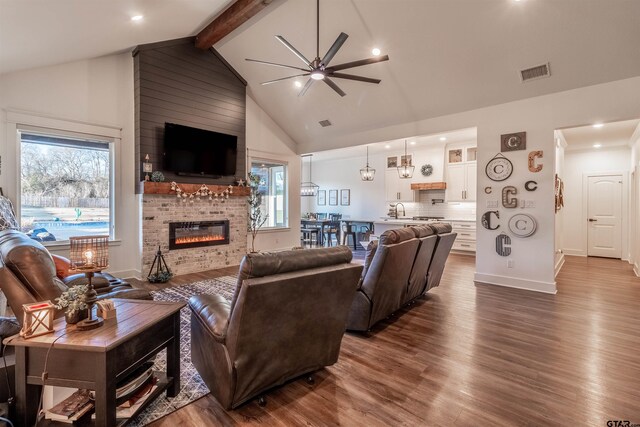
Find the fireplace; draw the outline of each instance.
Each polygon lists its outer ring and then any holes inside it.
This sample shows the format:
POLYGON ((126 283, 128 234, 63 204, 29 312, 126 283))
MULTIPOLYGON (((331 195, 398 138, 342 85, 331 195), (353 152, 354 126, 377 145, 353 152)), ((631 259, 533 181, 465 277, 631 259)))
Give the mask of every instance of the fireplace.
POLYGON ((229 220, 222 220, 220 221, 204 221, 174 222, 170 223, 169 238, 169 250, 229 244, 229 220))

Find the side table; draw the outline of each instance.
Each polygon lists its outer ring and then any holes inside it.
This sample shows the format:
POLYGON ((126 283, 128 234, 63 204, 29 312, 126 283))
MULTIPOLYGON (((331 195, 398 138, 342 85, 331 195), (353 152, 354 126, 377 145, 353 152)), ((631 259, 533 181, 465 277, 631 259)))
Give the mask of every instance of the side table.
MULTIPOLYGON (((186 304, 151 301, 113 299, 118 313, 115 319, 106 319, 103 326, 92 330, 80 331, 75 326, 66 324, 63 317, 54 322, 54 333, 27 339, 16 336, 5 339, 5 344, 16 347, 16 392, 17 426, 31 427, 34 423, 43 385, 91 389, 95 391, 95 425, 101 427, 125 425, 130 419, 116 419, 116 385, 145 362, 162 350, 167 348, 167 366, 166 375, 159 374, 158 387, 139 411, 165 390, 168 397, 174 397, 180 390, 180 310, 186 304), (47 378, 43 381, 42 376, 48 351, 47 378)), ((56 424, 47 420, 48 425, 56 424)))

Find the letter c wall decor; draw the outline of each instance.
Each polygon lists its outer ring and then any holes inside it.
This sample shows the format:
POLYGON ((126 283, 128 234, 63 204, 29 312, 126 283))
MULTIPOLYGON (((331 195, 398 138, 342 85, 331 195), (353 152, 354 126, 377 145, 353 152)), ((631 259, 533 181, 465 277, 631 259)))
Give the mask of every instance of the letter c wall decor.
POLYGON ((536 159, 541 158, 543 158, 543 152, 544 151, 541 150, 537 151, 533 151, 529 153, 528 158, 528 168, 530 172, 539 172, 543 169, 543 165, 541 164, 536 165, 536 159))
POLYGON ((511 238, 507 235, 502 233, 496 237, 496 252, 501 256, 505 257, 511 255, 511 238))
POLYGON ((497 211, 488 211, 483 214, 481 218, 481 223, 483 227, 489 230, 495 230, 499 228, 501 224, 496 224, 492 225, 492 214, 495 215, 496 220, 499 220, 500 216, 499 211, 495 210, 497 211))
POLYGON ((514 197, 517 193, 517 188, 513 186, 505 186, 502 190, 502 203, 505 208, 516 208, 518 205, 518 198, 514 197))

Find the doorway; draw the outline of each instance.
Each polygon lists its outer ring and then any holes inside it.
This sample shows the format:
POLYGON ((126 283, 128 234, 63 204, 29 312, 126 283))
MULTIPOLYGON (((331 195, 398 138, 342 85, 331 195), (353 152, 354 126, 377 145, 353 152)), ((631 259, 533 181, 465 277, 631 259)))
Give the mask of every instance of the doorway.
POLYGON ((613 258, 622 258, 622 195, 623 175, 587 175, 586 180, 587 204, 587 256, 593 256, 613 258))

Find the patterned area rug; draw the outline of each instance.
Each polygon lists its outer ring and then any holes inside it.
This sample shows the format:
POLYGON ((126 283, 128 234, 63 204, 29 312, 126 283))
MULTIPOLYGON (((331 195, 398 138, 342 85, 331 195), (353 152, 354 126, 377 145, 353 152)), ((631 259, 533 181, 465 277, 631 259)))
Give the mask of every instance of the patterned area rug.
MULTIPOLYGON (((164 393, 160 396, 129 425, 137 427, 144 426, 196 400, 210 392, 191 362, 190 309, 186 307, 181 310, 180 343, 181 373, 180 377, 181 387, 179 394, 173 398, 167 398, 164 393)), ((158 301, 185 302, 193 295, 206 294, 219 294, 231 302, 236 286, 237 278, 232 276, 225 276, 217 278, 151 292, 153 299, 158 301)), ((166 352, 162 351, 156 358, 154 369, 161 371, 166 371, 166 352)))

